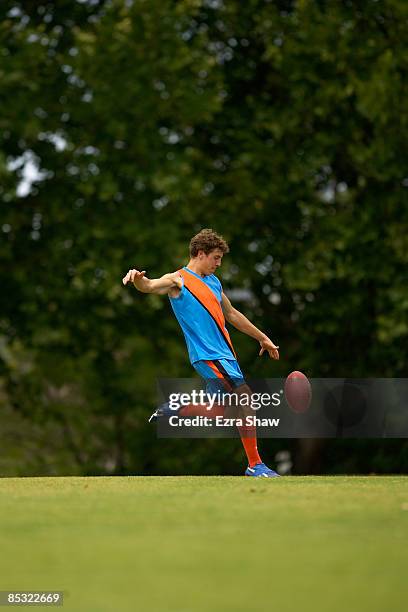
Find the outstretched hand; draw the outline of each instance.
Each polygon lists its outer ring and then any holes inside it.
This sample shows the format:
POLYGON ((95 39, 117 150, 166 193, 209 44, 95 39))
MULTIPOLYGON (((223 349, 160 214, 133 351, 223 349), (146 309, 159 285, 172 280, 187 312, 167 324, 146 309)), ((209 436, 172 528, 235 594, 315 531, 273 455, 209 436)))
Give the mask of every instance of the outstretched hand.
POLYGON ((279 346, 276 345, 267 337, 259 341, 261 348, 259 355, 260 356, 266 351, 268 352, 269 356, 273 359, 279 360, 279 346))
POLYGON ((146 271, 139 271, 135 269, 130 269, 127 273, 123 278, 122 281, 125 286, 128 282, 132 282, 137 288, 138 284, 143 283, 143 281, 146 271))

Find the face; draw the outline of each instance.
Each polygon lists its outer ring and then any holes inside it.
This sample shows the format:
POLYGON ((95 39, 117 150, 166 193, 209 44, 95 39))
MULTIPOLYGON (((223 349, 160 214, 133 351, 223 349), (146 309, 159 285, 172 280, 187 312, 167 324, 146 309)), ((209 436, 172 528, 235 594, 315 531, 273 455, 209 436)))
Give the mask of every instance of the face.
POLYGON ((222 261, 223 253, 220 249, 215 249, 207 255, 202 251, 199 251, 198 256, 199 261, 202 274, 207 275, 213 274, 220 265, 222 261))

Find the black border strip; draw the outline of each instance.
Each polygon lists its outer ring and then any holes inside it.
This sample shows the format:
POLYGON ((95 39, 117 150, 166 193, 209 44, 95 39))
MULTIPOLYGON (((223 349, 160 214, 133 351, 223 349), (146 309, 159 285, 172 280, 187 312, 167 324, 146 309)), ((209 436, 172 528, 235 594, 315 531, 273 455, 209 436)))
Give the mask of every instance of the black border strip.
POLYGON ((212 362, 218 369, 223 376, 226 381, 231 388, 233 390, 235 386, 232 377, 230 376, 222 365, 219 360, 212 360, 212 362))

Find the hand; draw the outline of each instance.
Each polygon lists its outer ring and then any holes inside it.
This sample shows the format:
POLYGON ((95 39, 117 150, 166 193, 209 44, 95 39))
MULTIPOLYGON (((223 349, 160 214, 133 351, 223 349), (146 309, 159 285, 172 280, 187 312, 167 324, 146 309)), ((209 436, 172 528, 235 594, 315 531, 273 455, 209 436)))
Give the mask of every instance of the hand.
POLYGON ((123 277, 122 281, 124 285, 125 285, 130 282, 134 284, 136 288, 140 288, 144 286, 147 280, 148 279, 144 278, 146 271, 140 271, 133 269, 132 269, 128 271, 128 273, 123 277))
POLYGON ((265 349, 269 354, 269 356, 274 359, 279 360, 279 346, 275 345, 268 337, 265 337, 265 338, 259 341, 261 348, 259 355, 260 356, 264 353, 265 349))

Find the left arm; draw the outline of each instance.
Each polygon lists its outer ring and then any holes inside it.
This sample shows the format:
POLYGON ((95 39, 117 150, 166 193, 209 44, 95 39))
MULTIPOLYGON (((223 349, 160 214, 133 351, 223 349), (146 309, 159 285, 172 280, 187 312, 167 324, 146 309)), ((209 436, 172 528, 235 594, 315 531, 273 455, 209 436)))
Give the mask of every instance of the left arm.
POLYGON ((222 308, 224 313, 225 319, 237 329, 255 339, 260 343, 261 349, 259 355, 262 355, 265 350, 269 353, 270 357, 274 359, 279 359, 279 351, 278 353, 279 346, 276 346, 268 337, 268 336, 261 331, 254 325, 243 314, 233 307, 230 301, 226 295, 222 292, 222 308))

